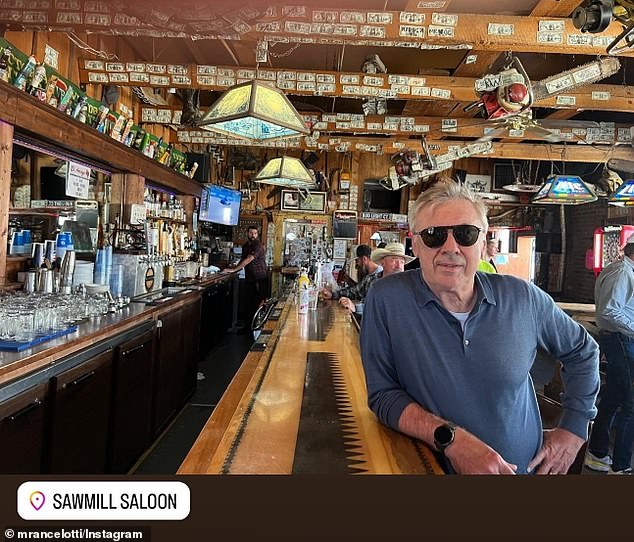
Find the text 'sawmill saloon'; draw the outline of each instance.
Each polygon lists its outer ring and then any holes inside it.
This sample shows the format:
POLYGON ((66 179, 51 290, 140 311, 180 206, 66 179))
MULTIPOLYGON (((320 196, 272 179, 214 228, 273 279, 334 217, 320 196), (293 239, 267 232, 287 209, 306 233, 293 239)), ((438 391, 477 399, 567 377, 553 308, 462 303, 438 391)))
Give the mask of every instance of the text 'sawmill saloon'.
MULTIPOLYGON (((632 443, 609 450, 609 401, 628 409, 605 383, 617 337, 634 337, 631 321, 605 308, 634 315, 634 302, 621 270, 634 266, 634 157, 632 124, 634 8, 624 0, 415 1, 391 0, 203 2, 0 1, 0 473, 33 475, 158 474, 395 474, 628 472, 632 443)), ((149 506, 148 496, 130 493, 118 505, 149 506)), ((151 501, 168 507, 175 494, 167 487, 151 501)))

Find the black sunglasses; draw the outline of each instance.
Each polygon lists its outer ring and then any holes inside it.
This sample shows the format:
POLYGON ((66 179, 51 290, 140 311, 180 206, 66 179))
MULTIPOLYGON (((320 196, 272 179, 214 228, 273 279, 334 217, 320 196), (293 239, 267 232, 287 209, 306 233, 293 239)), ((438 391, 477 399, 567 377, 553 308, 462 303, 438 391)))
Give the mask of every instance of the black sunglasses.
POLYGON ((474 225, 462 224, 461 225, 445 226, 433 226, 414 233, 420 236, 425 245, 430 248, 437 248, 443 246, 448 237, 448 231, 452 230, 455 241, 460 245, 464 247, 469 247, 475 244, 478 239, 482 229, 474 225))

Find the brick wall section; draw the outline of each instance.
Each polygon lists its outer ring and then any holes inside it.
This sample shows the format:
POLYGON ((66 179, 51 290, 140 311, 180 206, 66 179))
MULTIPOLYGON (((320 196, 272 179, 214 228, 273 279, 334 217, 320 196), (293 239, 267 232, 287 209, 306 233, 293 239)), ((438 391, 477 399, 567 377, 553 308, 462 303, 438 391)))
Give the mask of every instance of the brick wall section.
POLYGON ((593 238, 594 230, 607 224, 608 210, 607 201, 603 198, 593 203, 575 206, 569 206, 565 207, 566 231, 566 250, 562 299, 572 302, 587 303, 594 303, 594 287, 595 279, 593 271, 585 268, 586 250, 593 248, 593 238))

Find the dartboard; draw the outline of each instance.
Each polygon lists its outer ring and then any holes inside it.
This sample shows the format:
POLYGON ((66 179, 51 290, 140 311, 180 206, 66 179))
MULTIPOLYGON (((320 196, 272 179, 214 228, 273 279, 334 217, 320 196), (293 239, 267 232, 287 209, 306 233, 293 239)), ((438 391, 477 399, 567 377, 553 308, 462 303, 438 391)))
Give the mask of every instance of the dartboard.
POLYGON ((620 251, 620 234, 619 230, 614 232, 604 232, 603 251, 603 268, 619 259, 620 251))

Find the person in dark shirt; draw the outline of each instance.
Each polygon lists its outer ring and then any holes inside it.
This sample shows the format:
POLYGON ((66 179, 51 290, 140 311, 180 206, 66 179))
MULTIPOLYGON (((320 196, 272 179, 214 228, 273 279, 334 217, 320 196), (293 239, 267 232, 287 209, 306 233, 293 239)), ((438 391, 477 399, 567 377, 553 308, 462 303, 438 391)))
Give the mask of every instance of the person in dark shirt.
POLYGON ((486 256, 484 260, 490 264, 493 268, 496 273, 498 272, 497 267, 495 263, 495 258, 499 251, 499 247, 497 239, 488 239, 486 247, 486 256))
POLYGON ((245 331, 250 331, 253 317, 261 302, 269 296, 269 281, 268 270, 265 258, 265 250, 259 239, 259 232, 256 226, 250 226, 248 229, 248 239, 242 247, 242 256, 240 261, 234 270, 240 270, 244 268, 245 272, 245 283, 244 281, 246 306, 245 331))

